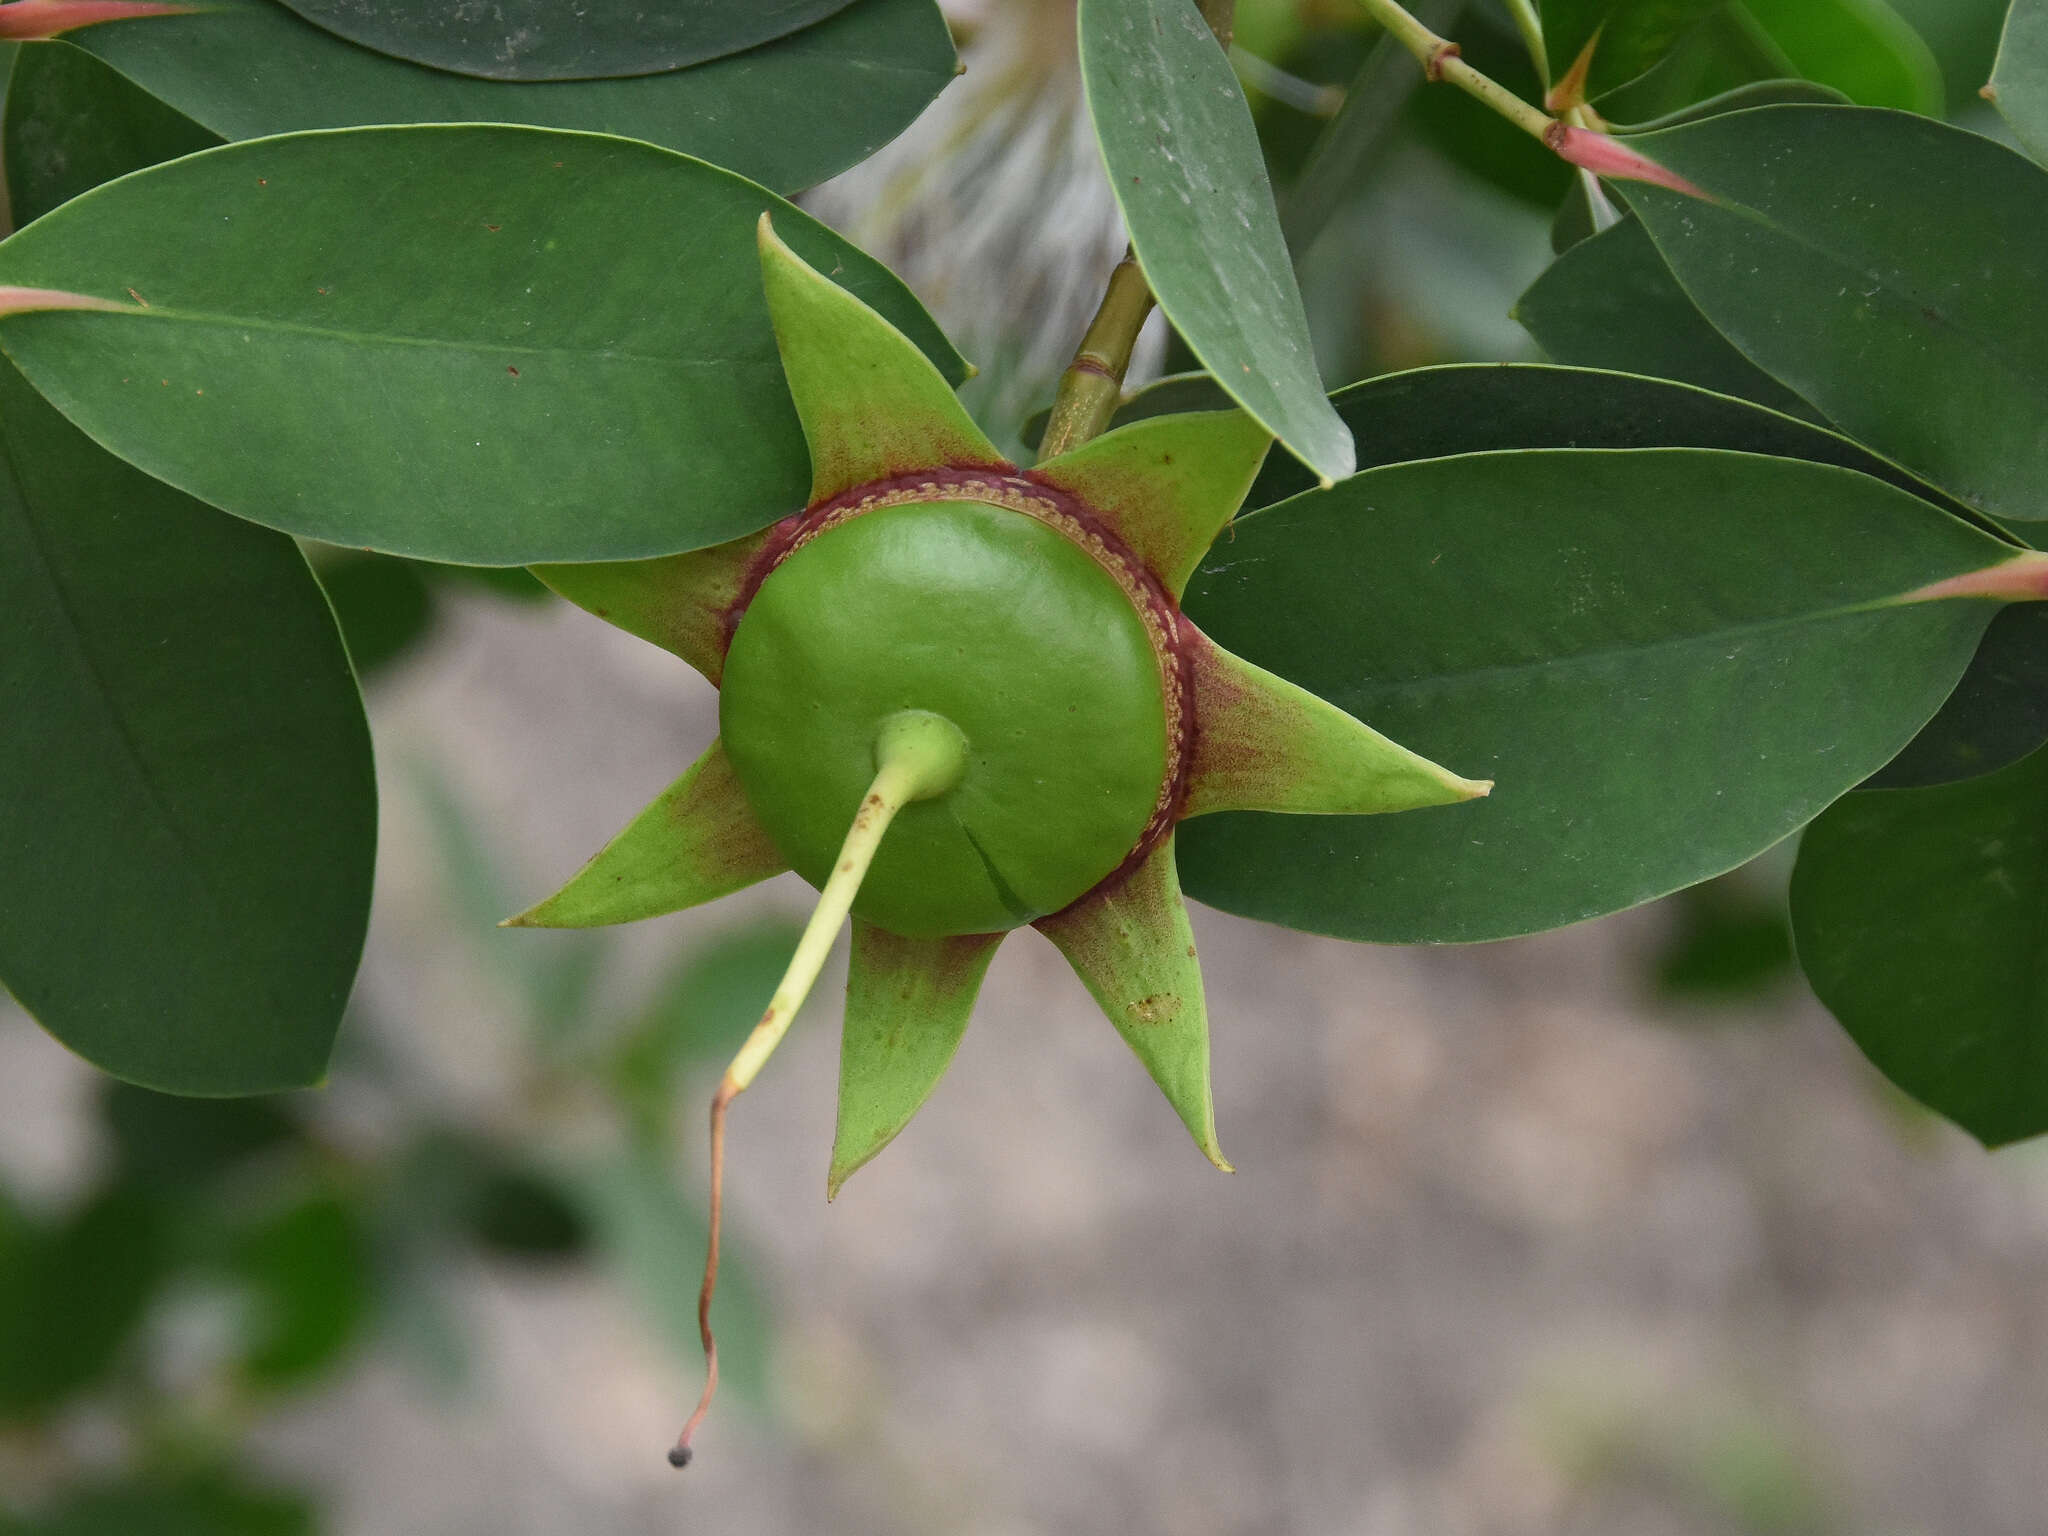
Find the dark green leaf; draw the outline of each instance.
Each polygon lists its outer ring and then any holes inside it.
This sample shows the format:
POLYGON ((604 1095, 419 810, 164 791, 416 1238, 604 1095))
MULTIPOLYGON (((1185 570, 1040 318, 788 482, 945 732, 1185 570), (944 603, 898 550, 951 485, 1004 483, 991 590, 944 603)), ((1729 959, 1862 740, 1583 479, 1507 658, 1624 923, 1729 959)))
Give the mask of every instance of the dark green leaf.
POLYGON ((38 1418, 102 1377, 141 1318, 162 1273, 165 1236, 160 1208, 139 1188, 122 1185, 95 1198, 60 1223, 46 1228, 10 1211, 0 1211, 0 1422, 38 1418))
POLYGON ((294 1387, 334 1363, 355 1337, 367 1315, 371 1291, 368 1252, 355 1210, 338 1195, 320 1194, 286 1208, 246 1232, 236 1245, 231 1264, 238 1277, 253 1290, 257 1306, 254 1333, 241 1364, 252 1383, 269 1388, 294 1387))
POLYGON ((1994 619, 1962 681, 1937 715, 1906 749, 1869 781, 1869 788, 1921 787, 1969 778, 2003 768, 2048 742, 2048 607, 2029 603, 2006 608, 1994 619))
POLYGON ((1804 837, 1791 888, 1799 957, 1816 991, 1878 1068, 1898 1086, 1993 1146, 2048 1131, 2048 1024, 2040 978, 2048 967, 2048 751, 2038 751, 1997 773, 1937 787, 1877 791, 1848 796, 1819 819, 1804 837))
POLYGON ((205 1183, 275 1149, 299 1141, 299 1128, 273 1101, 264 1099, 199 1100, 160 1094, 124 1083, 111 1083, 104 1092, 104 1115, 123 1177, 141 1187, 179 1189, 205 1183))
POLYGON ((2024 556, 1891 486, 1835 467, 1707 449, 1484 453, 1381 467, 1238 520, 1188 590, 1187 614, 1221 645, 1296 682, 1454 772, 1497 781, 1485 802, 1371 818, 1223 815, 1187 821, 1180 833, 1181 867, 1189 894, 1228 910, 1315 931, 1378 941, 1467 941, 1535 931, 1632 905, 1730 869, 1783 838, 1897 752, 1953 689, 1994 609, 1984 601, 1898 602, 1927 582, 2024 556))
POLYGON ((785 387, 759 281, 754 226, 764 210, 806 259, 882 310, 956 380, 965 367, 900 281, 840 238, 749 181, 662 149, 612 138, 504 126, 365 128, 237 144, 146 171, 73 202, 0 246, 0 281, 146 301, 147 308, 19 314, 0 324, 0 343, 47 396, 90 433, 145 470, 231 512, 327 542, 483 566, 639 558, 723 541, 758 528, 804 504, 809 458, 785 387))
POLYGON ((2048 164, 2048 0, 2012 0, 1988 92, 2020 141, 2037 160, 2048 164))
POLYGON ((321 1077, 364 940, 377 819, 373 767, 359 695, 326 602, 290 540, 214 513, 101 452, 35 396, 10 368, 0 368, 0 440, 8 459, 0 483, 0 715, 35 726, 0 737, 0 976, 26 1008, 70 1048, 119 1077, 167 1090, 220 1096, 303 1085, 321 1077))
POLYGON ((217 145, 217 136, 157 101, 87 53, 58 41, 22 49, 9 82, 4 117, 5 180, 15 223, 24 224, 101 183, 140 168, 217 145))
POLYGON ((1687 32, 1721 4, 1723 0, 1542 0, 1540 10, 1552 81, 1563 80, 1589 44, 1599 37, 1584 95, 1593 100, 1645 73, 1665 57, 1687 32))
POLYGON ((331 604, 358 675, 366 677, 398 659, 424 638, 433 622, 433 598, 419 566, 398 558, 353 552, 337 552, 321 561, 315 570, 331 604))
POLYGON ((411 64, 347 43, 269 0, 212 0, 193 14, 80 29, 69 36, 155 96, 226 139, 248 139, 290 131, 381 123, 508 122, 618 134, 696 155, 784 192, 807 187, 862 160, 896 136, 955 76, 958 61, 934 0, 862 0, 805 31, 741 55, 659 75, 607 81, 510 84, 471 79, 411 64))
POLYGON ((1801 79, 1774 79, 1757 81, 1739 86, 1707 99, 1694 102, 1663 117, 1618 128, 1617 132, 1647 132, 1762 106, 1788 104, 1846 104, 1848 98, 1832 87, 1801 79))
POLYGON ((1831 86, 1855 103, 1940 116, 1944 108, 1944 82, 1933 55, 1919 35, 1883 0, 1742 0, 1745 9, 1805 78, 1831 86))
POLYGON ((1673 276, 1639 223, 1632 217, 1566 250, 1521 297, 1513 313, 1545 351, 1560 362, 1675 379, 1802 416, 1810 410, 1798 396, 1750 362, 1699 313, 1673 276))
POLYGON ((1082 74, 1096 135, 1135 250, 1162 309, 1196 356, 1240 405, 1321 476, 1339 478, 1352 472, 1353 444, 1324 396, 1304 314, 1251 117, 1228 61, 1191 0, 1081 0, 1079 19, 1082 74))
POLYGON ((2048 302, 2048 172, 1988 139, 1913 115, 1853 107, 1778 106, 1641 136, 1630 142, 1710 193, 1712 203, 1634 182, 1622 188, 1693 303, 1747 356, 1817 407, 1844 431, 1990 516, 2048 519, 2048 302))
POLYGON ((1739 5, 1725 3, 1682 37, 1666 57, 1642 77, 1604 96, 1599 111, 1610 123, 1636 123, 1682 115, 1710 100, 1750 86, 1786 78, 1796 73, 1793 64, 1739 5))
POLYGON ((69 1494, 47 1512, 17 1521, 0 1517, 0 1536, 313 1536, 316 1526, 312 1507, 297 1498, 242 1489, 217 1480, 175 1484, 133 1483, 69 1494))
MULTIPOLYGON (((1500 449, 1689 447, 1727 449, 1830 464, 1859 471, 1942 503, 1947 499, 1839 434, 1754 404, 1673 381, 1605 371, 1540 365, 1477 364, 1444 366, 1391 374, 1348 387, 1331 398, 1361 446, 1362 467, 1500 449)), ((1314 482, 1297 465, 1270 456, 1246 503, 1249 508, 1267 505, 1311 488, 1314 482)))
POLYGON ((578 80, 649 75, 732 54, 795 32, 847 6, 848 0, 700 0, 689 5, 649 5, 643 0, 586 0, 570 9, 553 0, 496 0, 488 6, 447 4, 447 0, 283 0, 292 10, 344 38, 385 54, 459 74, 506 81, 578 80))

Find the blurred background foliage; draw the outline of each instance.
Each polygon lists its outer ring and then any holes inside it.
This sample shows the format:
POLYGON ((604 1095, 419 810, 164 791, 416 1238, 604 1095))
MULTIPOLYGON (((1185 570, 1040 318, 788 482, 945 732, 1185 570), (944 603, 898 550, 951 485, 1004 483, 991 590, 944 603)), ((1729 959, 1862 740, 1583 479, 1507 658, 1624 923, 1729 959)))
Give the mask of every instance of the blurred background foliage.
MULTIPOLYGON (((107 1081, 90 1098, 91 1175, 58 1198, 0 1183, 0 1536, 308 1536, 324 1528, 319 1490, 284 1483, 249 1448, 255 1430, 321 1395, 367 1356, 396 1360, 436 1394, 473 1390, 476 1346, 454 1292, 488 1270, 599 1270, 635 1301, 687 1385, 697 1347, 692 1278, 701 1253, 697 1101, 683 1090, 734 1048, 784 964, 796 930, 779 917, 695 937, 633 997, 618 1001, 612 934, 526 934, 507 945, 492 925, 531 896, 503 875, 483 810, 420 759, 403 761, 458 937, 493 984, 492 1011, 517 1044, 518 1079, 494 1115, 438 1100, 381 1052, 393 1029, 432 1029, 432 1017, 349 1022, 330 1085, 316 1092, 232 1103, 174 1099, 107 1081)), ((1303 282, 1325 378, 1334 384, 1429 363, 1542 356, 1512 311, 1553 254, 1613 218, 1563 164, 1455 92, 1429 90, 1346 0, 1239 0, 1236 51, 1303 282)), ((953 92, 898 146, 807 200, 904 273, 985 371, 968 394, 998 441, 1017 441, 1031 408, 1044 402, 1120 241, 1073 90, 1070 5, 988 0, 954 8, 970 76, 956 91, 986 117, 993 89, 1010 121, 1046 120, 993 146, 945 121, 953 92), (1061 220, 1035 216, 1049 191, 1067 199, 1061 220)), ((1991 71, 2003 0, 1754 0, 1715 8, 1660 67, 1599 104, 1611 122, 1644 122, 1761 81, 1799 77, 1862 102, 1940 113, 1999 134, 1975 91, 1991 71)), ((1541 1389, 1532 1408, 1558 1477, 1600 1507, 1682 1509, 1685 1521, 1633 1528, 1803 1536, 1852 1531, 1826 1473, 1770 1411, 1738 1399, 1645 1411, 1612 1377, 1576 1376, 1541 1389)), ((1668 901, 1638 952, 1641 999, 1674 1021, 1759 1020, 1758 1004, 1794 986, 1782 851, 1668 901)), ((433 661, 437 634, 463 612, 539 624, 553 600, 524 572, 454 569, 323 547, 311 552, 377 709, 384 680, 433 661)), ((211 136, 139 94, 88 131, 9 107, 16 216, 25 218, 120 171, 199 148, 211 136)), ((1508 10, 1493 0, 1436 0, 1416 8, 1481 68, 1531 99, 1542 91, 1508 10)), ((732 1391, 759 1404, 773 1316, 740 1248, 721 1281, 721 1341, 732 1391)), ((1155 316, 1142 367, 1156 376, 1189 361, 1155 316)), ((24 52, 22 68, 106 72, 82 52, 24 52)), ((1929 1135, 1924 1115, 1886 1099, 1902 1135, 1929 1135)), ((1429 1529, 1394 1517, 1371 1531, 1429 1529)))

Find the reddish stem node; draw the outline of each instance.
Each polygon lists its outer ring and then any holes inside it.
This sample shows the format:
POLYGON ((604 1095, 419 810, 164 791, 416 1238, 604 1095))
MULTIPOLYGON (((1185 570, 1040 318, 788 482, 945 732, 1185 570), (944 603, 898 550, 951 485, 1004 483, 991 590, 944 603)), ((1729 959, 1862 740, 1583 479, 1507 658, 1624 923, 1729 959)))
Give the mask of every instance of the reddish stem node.
POLYGON ((1695 184, 1608 135, 1556 121, 1544 133, 1544 141, 1565 161, 1602 177, 1645 182, 1710 202, 1709 194, 1695 184))

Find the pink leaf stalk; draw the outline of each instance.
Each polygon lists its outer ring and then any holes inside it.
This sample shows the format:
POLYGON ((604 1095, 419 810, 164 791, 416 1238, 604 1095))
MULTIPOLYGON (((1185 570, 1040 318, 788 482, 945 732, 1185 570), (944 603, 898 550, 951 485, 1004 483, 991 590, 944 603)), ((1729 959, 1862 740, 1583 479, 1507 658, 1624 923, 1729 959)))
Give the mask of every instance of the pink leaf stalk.
POLYGON ((2028 551, 1992 566, 1928 585, 1906 595, 1903 601, 1929 601, 1960 598, 1982 598, 2008 602, 2048 599, 2048 553, 2028 551))
POLYGON ((194 12, 198 6, 143 0, 16 0, 0 5, 0 41, 48 40, 68 31, 105 22, 194 12))
POLYGON ((1688 180, 1606 134, 1558 122, 1544 134, 1545 141, 1563 160, 1604 178, 1641 181, 1704 200, 1711 200, 1706 192, 1688 180))
POLYGON ((100 297, 59 290, 0 285, 0 317, 23 313, 58 310, 124 311, 129 307, 100 297))

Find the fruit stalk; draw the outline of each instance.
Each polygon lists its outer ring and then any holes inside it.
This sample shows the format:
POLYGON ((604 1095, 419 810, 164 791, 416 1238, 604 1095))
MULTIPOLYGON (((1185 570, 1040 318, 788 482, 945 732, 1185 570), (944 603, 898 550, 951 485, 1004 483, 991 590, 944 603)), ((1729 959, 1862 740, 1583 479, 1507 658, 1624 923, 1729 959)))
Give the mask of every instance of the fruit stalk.
POLYGON ((672 1465, 680 1468, 690 1463, 692 1437, 710 1408, 719 1380, 717 1345, 709 1317, 719 1267, 726 1116, 733 1100, 748 1088, 778 1046, 814 984, 889 827, 903 806, 944 794, 958 783, 966 766, 966 744, 958 729, 941 717, 922 711, 905 711, 884 722, 876 744, 877 774, 866 792, 801 939, 763 1015, 724 1073, 710 1108, 711 1183, 706 1264, 699 1297, 698 1318, 706 1362, 706 1382, 698 1404, 668 1455, 672 1465))

